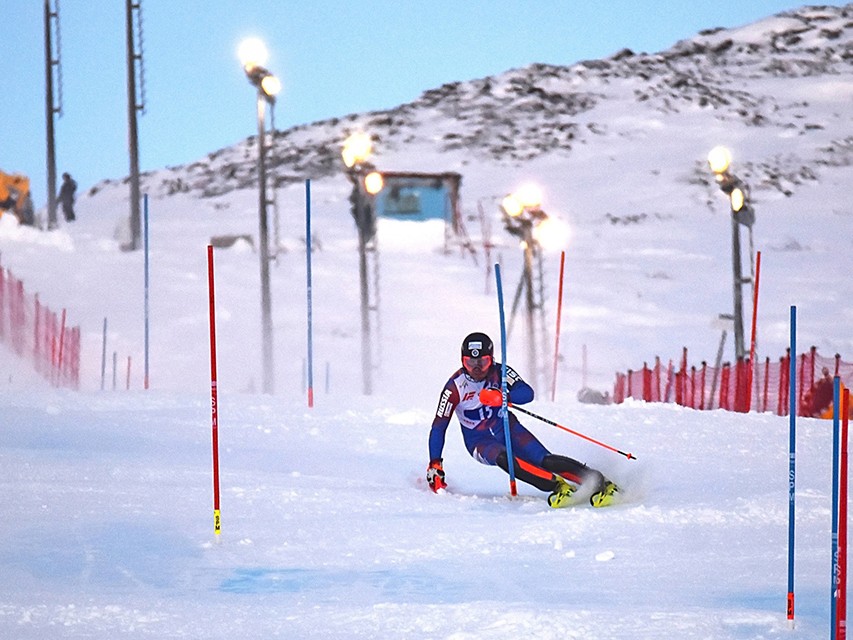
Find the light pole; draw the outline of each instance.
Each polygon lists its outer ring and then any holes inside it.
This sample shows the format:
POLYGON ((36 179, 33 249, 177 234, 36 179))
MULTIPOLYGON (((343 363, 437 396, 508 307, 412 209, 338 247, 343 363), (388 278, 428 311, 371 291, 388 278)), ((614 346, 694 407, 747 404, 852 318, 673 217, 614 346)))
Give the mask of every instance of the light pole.
POLYGON ((751 282, 753 278, 743 278, 742 270, 739 224, 746 226, 750 229, 755 221, 755 214, 749 203, 748 188, 746 184, 730 171, 731 157, 730 152, 725 147, 717 146, 708 153, 708 163, 721 190, 728 196, 730 204, 732 232, 732 252, 734 309, 733 313, 736 360, 742 360, 746 354, 744 338, 742 285, 746 282, 751 282))
POLYGON ((45 100, 46 111, 47 189, 48 229, 53 229, 57 227, 57 206, 55 140, 55 114, 62 115, 61 104, 57 106, 54 97, 54 67, 61 71, 59 67, 60 61, 60 51, 54 58, 52 33, 55 25, 58 41, 59 31, 59 21, 58 4, 54 12, 50 0, 44 1, 45 64, 45 100))
POLYGON ((369 244, 376 238, 376 219, 373 198, 383 188, 383 179, 381 173, 375 171, 373 165, 367 162, 372 153, 372 141, 367 133, 357 132, 350 135, 344 143, 342 151, 342 158, 347 169, 347 175, 353 186, 351 195, 352 213, 357 226, 359 242, 359 265, 361 314, 363 394, 372 395, 372 355, 368 266, 367 253, 369 244))
POLYGON ((130 224, 131 238, 129 243, 122 246, 124 250, 134 251, 141 248, 142 225, 141 220, 141 197, 137 114, 144 111, 144 93, 142 36, 141 0, 126 0, 126 27, 127 73, 128 122, 129 173, 130 197, 130 224), (134 25, 137 30, 137 37, 134 39, 134 25), (139 86, 139 99, 137 99, 137 90, 139 86))
POLYGON ((281 90, 281 82, 262 65, 266 63, 267 53, 264 43, 254 37, 241 42, 238 54, 249 82, 257 89, 258 161, 259 189, 259 240, 261 296, 263 381, 263 392, 269 394, 274 392, 273 340, 269 270, 270 256, 268 242, 268 227, 266 181, 266 119, 265 115, 267 103, 272 110, 275 103, 275 97, 281 90))
MULTIPOLYGON (((524 266, 522 278, 516 291, 511 317, 514 315, 522 290, 525 294, 526 310, 526 323, 528 338, 528 377, 535 388, 538 376, 537 364, 541 359, 536 347, 535 328, 535 309, 543 310, 541 295, 537 303, 534 293, 533 268, 534 257, 541 258, 537 227, 549 218, 541 207, 541 191, 533 185, 526 185, 501 200, 501 210, 506 230, 511 234, 519 238, 524 252, 524 266)), ((541 326, 544 332, 544 318, 541 326)), ((543 334, 543 350, 545 339, 543 334)))

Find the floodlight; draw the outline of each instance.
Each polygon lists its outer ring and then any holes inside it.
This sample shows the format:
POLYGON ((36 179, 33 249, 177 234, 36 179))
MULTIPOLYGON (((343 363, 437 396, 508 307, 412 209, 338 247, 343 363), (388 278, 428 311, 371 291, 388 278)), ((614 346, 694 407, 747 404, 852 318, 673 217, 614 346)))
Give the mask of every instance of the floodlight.
POLYGON ((522 206, 526 208, 537 208, 541 205, 542 197, 541 189, 536 185, 529 183, 524 185, 523 185, 515 192, 515 196, 522 206))
POLYGON ((364 179, 365 190, 371 195, 376 195, 381 191, 384 185, 384 180, 382 174, 376 171, 374 171, 367 174, 364 179))
POLYGON ((731 208, 733 212, 739 212, 743 208, 745 201, 745 195, 743 191, 740 187, 736 187, 732 189, 730 196, 731 202, 731 208))
POLYGON ((532 230, 532 236, 534 240, 546 250, 554 250, 563 248, 567 245, 570 238, 570 227, 563 221, 553 217, 545 216, 532 230))
POLYGON ((268 57, 268 51, 263 41, 256 37, 251 37, 242 41, 238 48, 238 57, 245 70, 249 72, 254 68, 262 66, 266 64, 268 57))
POLYGON ((372 153, 372 142, 369 134, 362 132, 354 132, 345 140, 342 152, 342 157, 346 166, 350 168, 367 160, 372 153))
POLYGON ((524 207, 514 195, 507 195, 502 201, 501 205, 506 214, 512 217, 517 217, 524 211, 524 207))
POLYGON ((731 162, 731 155, 728 149, 723 146, 717 146, 710 151, 707 158, 711 170, 716 174, 721 174, 727 171, 731 162))
POLYGON ((261 88, 267 97, 274 97, 281 91, 282 87, 281 82, 276 75, 268 74, 263 77, 261 81, 261 88))

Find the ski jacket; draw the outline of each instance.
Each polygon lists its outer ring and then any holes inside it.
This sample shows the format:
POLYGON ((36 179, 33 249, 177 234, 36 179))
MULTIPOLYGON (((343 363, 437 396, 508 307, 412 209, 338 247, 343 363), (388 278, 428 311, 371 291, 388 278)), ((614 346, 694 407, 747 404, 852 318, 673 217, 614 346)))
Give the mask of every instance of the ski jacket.
MULTIPOLYGON (((500 407, 485 406, 480 402, 479 394, 482 389, 501 389, 501 363, 494 362, 488 371, 484 380, 478 382, 472 379, 463 368, 458 369, 450 378, 444 386, 432 424, 429 439, 429 448, 430 460, 441 459, 446 436, 446 431, 454 411, 461 425, 465 446, 472 455, 475 446, 485 438, 504 438, 503 419, 500 407)), ((526 404, 534 399, 534 391, 514 370, 507 366, 507 391, 509 401, 513 404, 526 404)), ((511 412, 509 417, 511 425, 518 421, 511 412)))
POLYGON ((77 184, 73 179, 63 180, 63 182, 57 197, 58 202, 68 207, 69 207, 74 203, 77 184))

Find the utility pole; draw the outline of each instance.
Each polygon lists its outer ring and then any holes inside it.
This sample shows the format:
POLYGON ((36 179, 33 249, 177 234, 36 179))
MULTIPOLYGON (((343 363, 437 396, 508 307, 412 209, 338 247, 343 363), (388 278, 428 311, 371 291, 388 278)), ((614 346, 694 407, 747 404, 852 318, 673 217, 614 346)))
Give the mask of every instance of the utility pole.
POLYGON ((57 173, 56 169, 55 146, 54 115, 61 114, 61 74, 59 50, 55 59, 53 55, 52 37, 54 19, 58 41, 59 27, 58 5, 56 12, 51 9, 50 0, 45 0, 44 5, 45 64, 46 89, 45 93, 46 135, 46 143, 47 155, 46 159, 47 177, 47 189, 48 229, 54 229, 57 225, 57 217, 56 212, 57 206, 56 193, 57 173), (59 106, 55 105, 53 69, 55 65, 59 73, 59 106))
MULTIPOLYGON (((129 244, 122 247, 128 250, 138 250, 141 245, 140 179, 138 141, 137 112, 144 110, 144 99, 137 103, 137 92, 136 67, 138 61, 142 70, 142 51, 137 52, 134 36, 134 22, 138 25, 141 40, 141 1, 126 0, 127 75, 128 115, 128 136, 130 173, 129 177, 130 185, 130 222, 131 240, 129 244)), ((144 94, 144 88, 140 93, 144 94)))

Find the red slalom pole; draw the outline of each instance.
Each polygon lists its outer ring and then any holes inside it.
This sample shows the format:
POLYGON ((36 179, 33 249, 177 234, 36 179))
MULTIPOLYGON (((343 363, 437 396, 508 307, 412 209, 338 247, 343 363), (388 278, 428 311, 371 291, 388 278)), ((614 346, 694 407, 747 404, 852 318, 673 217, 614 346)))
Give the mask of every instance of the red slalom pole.
POLYGON ((846 608, 847 562, 847 506, 848 484, 848 453, 849 401, 850 396, 849 389, 844 388, 843 399, 841 403, 842 417, 839 501, 838 552, 838 570, 836 620, 836 640, 846 640, 846 608))
POLYGON ((624 456, 628 459, 638 459, 630 453, 624 452, 611 446, 601 442, 583 434, 568 428, 516 405, 507 403, 509 407, 526 414, 581 438, 609 450, 624 456))
POLYGON ((214 532, 218 537, 221 533, 219 474, 218 443, 218 405, 217 382, 215 323, 215 305, 213 259, 213 246, 209 244, 207 249, 208 265, 209 307, 210 342, 211 380, 211 409, 212 431, 213 475, 214 515, 214 532))
POLYGON ((561 314, 563 294, 564 271, 565 257, 565 251, 561 251, 559 279, 558 304, 557 309, 555 339, 554 359, 553 368, 551 398, 551 402, 555 401, 557 371, 558 365, 559 347, 561 324, 561 314))
POLYGON ((752 404, 754 369, 755 371, 756 348, 757 316, 760 275, 761 259, 761 253, 759 250, 756 254, 755 283, 753 301, 753 308, 751 334, 750 363, 748 369, 747 378, 748 384, 746 409, 748 413, 751 409, 752 404))

